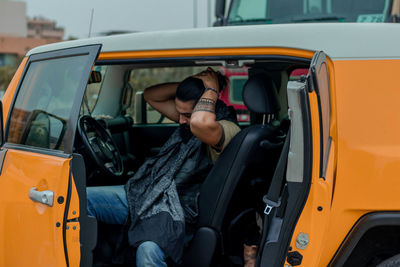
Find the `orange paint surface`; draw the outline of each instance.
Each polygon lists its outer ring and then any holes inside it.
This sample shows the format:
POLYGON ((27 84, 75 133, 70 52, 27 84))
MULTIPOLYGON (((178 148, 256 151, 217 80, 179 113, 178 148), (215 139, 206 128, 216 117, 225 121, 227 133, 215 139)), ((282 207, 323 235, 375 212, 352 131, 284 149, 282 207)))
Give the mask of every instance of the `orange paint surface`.
POLYGON ((63 229, 65 201, 60 205, 56 199, 61 196, 67 198, 69 171, 69 159, 28 152, 19 151, 9 149, 6 156, 0 180, 0 226, 2 238, 0 240, 0 266, 66 266, 63 239, 63 229), (28 195, 29 190, 34 187, 39 191, 50 190, 54 192, 54 203, 52 207, 31 200, 28 195), (55 225, 59 222, 60 226, 55 225))
MULTIPOLYGON (((304 256, 302 266, 327 266, 350 230, 361 216, 372 211, 399 210, 400 202, 398 196, 400 165, 400 119, 398 108, 398 101, 400 97, 399 82, 394 78, 400 68, 400 60, 345 60, 333 62, 330 66, 332 92, 332 108, 336 112, 332 114, 331 136, 333 140, 327 174, 325 181, 319 177, 315 164, 319 159, 319 153, 314 145, 313 158, 313 170, 312 183, 308 200, 295 230, 291 243, 292 248, 299 251, 304 256), (304 250, 299 250, 295 246, 296 237, 301 232, 309 234, 310 238, 310 245, 304 250), (318 206, 323 208, 321 212, 317 210, 318 206)), ((314 116, 314 96, 310 97, 312 114, 313 134, 318 134, 314 128, 319 125, 314 116)), ((314 140, 312 144, 318 144, 318 140, 314 140)))

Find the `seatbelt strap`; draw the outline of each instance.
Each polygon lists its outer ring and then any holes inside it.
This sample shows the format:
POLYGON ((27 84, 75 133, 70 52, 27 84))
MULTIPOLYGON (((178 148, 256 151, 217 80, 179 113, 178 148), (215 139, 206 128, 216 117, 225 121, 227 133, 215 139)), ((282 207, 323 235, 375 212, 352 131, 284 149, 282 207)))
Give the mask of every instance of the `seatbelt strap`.
POLYGON ((281 193, 283 181, 285 176, 287 160, 288 156, 290 140, 290 129, 287 134, 285 142, 281 152, 279 160, 272 179, 268 192, 263 198, 263 200, 266 205, 263 213, 267 216, 270 214, 273 209, 279 207, 281 204, 281 193))
POLYGON ((280 157, 271 182, 268 192, 263 198, 265 204, 263 225, 262 234, 259 247, 259 252, 257 256, 256 266, 259 266, 264 249, 265 244, 269 233, 269 229, 272 222, 272 215, 270 215, 274 208, 276 209, 275 215, 283 217, 284 209, 278 209, 282 206, 283 208, 286 207, 288 195, 287 185, 285 185, 282 190, 283 181, 285 176, 286 166, 288 156, 290 139, 290 130, 289 128, 285 141, 284 145, 281 152, 280 157))

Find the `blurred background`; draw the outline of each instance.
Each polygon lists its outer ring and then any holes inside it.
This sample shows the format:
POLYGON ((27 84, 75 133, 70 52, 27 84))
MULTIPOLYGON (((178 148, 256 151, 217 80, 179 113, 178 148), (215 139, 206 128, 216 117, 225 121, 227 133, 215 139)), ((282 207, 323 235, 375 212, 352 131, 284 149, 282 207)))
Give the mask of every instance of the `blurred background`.
POLYGON ((50 43, 99 36, 147 31, 204 27, 212 26, 215 20, 214 12, 215 0, 119 0, 115 1, 103 0, 66 0, 0 0, 0 98, 3 94, 16 69, 26 52, 37 46, 50 43))

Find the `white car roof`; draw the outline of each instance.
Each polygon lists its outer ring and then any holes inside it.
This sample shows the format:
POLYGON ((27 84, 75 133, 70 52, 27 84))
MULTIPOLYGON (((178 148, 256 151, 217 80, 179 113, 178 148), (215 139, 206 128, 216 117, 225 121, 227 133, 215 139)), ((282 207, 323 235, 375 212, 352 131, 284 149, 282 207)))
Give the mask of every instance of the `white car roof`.
POLYGON ((275 47, 294 48, 313 51, 321 50, 334 60, 357 59, 400 59, 400 24, 390 23, 308 23, 306 24, 286 24, 220 27, 152 32, 144 32, 76 40, 63 42, 37 47, 28 52, 28 56, 34 54, 66 48, 94 44, 103 44, 101 52, 141 51, 146 50, 161 50, 207 48, 261 47, 275 47))

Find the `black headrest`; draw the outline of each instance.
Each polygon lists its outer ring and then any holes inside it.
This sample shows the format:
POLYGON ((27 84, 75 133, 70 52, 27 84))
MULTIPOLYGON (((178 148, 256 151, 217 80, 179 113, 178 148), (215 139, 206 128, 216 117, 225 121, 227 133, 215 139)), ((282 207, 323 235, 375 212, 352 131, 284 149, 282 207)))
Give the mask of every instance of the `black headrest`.
POLYGON ((263 73, 259 73, 252 76, 248 79, 244 85, 243 92, 243 99, 244 103, 250 111, 257 113, 268 114, 274 114, 280 112, 280 105, 278 96, 275 84, 269 76, 263 73))

